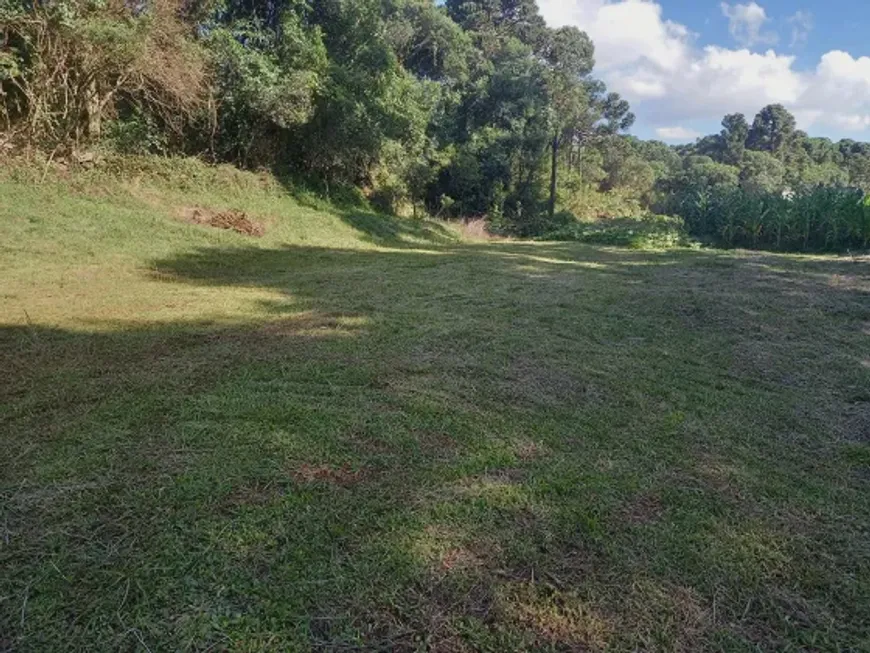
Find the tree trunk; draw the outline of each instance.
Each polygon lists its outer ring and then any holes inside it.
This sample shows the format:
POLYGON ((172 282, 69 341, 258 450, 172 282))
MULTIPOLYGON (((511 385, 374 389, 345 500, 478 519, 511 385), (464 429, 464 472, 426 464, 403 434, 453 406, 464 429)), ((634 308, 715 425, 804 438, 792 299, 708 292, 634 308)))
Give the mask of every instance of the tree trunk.
POLYGON ((550 186, 549 211, 549 218, 553 220, 555 213, 557 185, 557 167, 558 159, 559 135, 557 131, 553 139, 552 146, 552 156, 551 175, 550 186))
POLYGON ((96 80, 92 80, 88 87, 86 102, 87 120, 87 135, 91 141, 96 141, 100 139, 101 135, 101 121, 103 106, 103 102, 100 96, 96 80))

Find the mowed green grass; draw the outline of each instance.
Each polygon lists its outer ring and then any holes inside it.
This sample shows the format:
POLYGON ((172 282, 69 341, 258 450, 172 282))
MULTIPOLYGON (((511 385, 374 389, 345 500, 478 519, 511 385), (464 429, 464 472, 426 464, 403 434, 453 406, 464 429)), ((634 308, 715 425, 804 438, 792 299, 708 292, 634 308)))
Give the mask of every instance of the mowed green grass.
POLYGON ((465 242, 443 225, 303 208, 277 191, 215 183, 201 188, 145 182, 100 189, 52 183, 36 187, 6 180, 0 191, 0 651, 552 650, 870 650, 870 263, 865 259, 806 258, 714 251, 643 252, 546 243, 465 242), (174 215, 181 206, 242 207, 270 227, 262 240, 181 223, 174 215))

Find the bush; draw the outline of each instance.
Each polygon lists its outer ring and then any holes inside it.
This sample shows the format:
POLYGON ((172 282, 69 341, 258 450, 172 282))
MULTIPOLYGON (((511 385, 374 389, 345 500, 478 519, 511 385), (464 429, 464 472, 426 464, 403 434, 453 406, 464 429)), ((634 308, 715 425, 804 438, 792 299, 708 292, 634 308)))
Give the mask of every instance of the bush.
POLYGON ((151 115, 136 112, 125 120, 116 120, 109 122, 106 126, 106 145, 111 149, 121 154, 143 155, 154 154, 164 155, 168 153, 168 141, 166 133, 151 115))
POLYGON ((582 186, 563 196, 562 204, 581 220, 595 220, 630 215, 639 215, 645 211, 645 204, 636 196, 624 189, 613 189, 606 191, 602 191, 596 186, 582 186))
POLYGON ((635 249, 666 249, 690 244, 681 218, 661 215, 648 216, 603 219, 592 222, 580 222, 576 221, 550 232, 544 238, 548 240, 574 241, 592 244, 627 247, 635 249))

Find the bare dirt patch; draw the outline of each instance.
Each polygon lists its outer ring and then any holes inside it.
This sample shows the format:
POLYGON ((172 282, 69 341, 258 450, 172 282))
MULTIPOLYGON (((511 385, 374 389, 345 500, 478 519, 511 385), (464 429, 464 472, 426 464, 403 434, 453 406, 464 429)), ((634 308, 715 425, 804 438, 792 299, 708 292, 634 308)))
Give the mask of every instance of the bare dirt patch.
POLYGON ((528 462, 542 458, 552 453, 550 449, 545 443, 529 440, 521 440, 514 444, 512 448, 514 453, 518 459, 524 462, 528 462))
POLYGON ((181 218, 188 223, 220 229, 234 231, 241 234, 254 237, 262 237, 265 233, 265 228, 263 224, 250 218, 244 211, 233 209, 219 211, 202 207, 186 207, 181 212, 181 218))
POLYGON ((526 476, 525 470, 516 468, 498 469, 462 478, 454 487, 454 491, 465 496, 482 496, 488 494, 508 491, 521 485, 526 476))
POLYGON ((477 569, 483 566, 483 561, 473 552, 463 547, 459 547, 448 550, 441 556, 440 563, 441 570, 444 572, 463 571, 477 569))

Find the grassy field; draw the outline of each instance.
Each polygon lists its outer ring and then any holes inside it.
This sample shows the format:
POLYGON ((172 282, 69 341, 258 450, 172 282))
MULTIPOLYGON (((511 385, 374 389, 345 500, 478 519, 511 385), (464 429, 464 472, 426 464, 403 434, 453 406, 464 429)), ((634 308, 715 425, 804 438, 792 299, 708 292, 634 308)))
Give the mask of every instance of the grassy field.
POLYGON ((194 182, 139 180, 116 185, 0 183, 0 651, 547 650, 870 650, 870 264, 867 259, 794 257, 711 251, 642 252, 566 244, 465 241, 444 225, 302 207, 268 182, 228 173, 194 182), (189 206, 243 209, 268 230, 260 239, 189 224, 178 218, 189 206))

